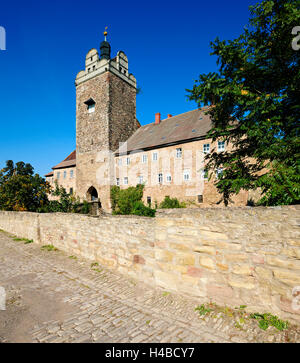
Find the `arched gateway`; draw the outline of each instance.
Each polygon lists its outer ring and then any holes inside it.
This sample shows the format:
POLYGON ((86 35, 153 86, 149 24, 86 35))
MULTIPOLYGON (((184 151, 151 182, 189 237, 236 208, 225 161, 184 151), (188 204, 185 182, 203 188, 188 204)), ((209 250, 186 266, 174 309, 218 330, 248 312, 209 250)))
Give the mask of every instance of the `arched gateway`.
POLYGON ((98 201, 98 193, 96 189, 92 186, 88 189, 87 194, 87 199, 89 202, 94 201, 98 201))

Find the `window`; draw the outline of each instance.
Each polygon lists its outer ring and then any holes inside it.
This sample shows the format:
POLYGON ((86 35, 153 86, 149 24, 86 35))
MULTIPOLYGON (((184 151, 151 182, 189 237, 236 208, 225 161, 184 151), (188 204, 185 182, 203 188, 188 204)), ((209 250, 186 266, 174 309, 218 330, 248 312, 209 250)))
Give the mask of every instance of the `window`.
POLYGON ((128 177, 124 177, 124 185, 128 185, 128 177))
POLYGON ((205 154, 210 152, 210 144, 204 144, 203 147, 203 151, 205 154))
POLYGON ((172 177, 171 174, 168 173, 166 176, 166 181, 170 183, 172 181, 172 177))
POLYGON ((116 185, 119 186, 120 184, 120 179, 118 178, 116 178, 116 185))
POLYGON ((93 104, 89 104, 88 107, 88 113, 93 113, 95 110, 95 103, 93 104))
POLYGON ((74 171, 72 169, 70 172, 70 178, 73 178, 74 174, 74 171))
POLYGON ((138 184, 143 184, 143 176, 142 175, 138 177, 138 184))
POLYGON ((95 70, 96 66, 94 64, 93 68, 93 72, 95 70))
POLYGON ((142 157, 142 163, 147 163, 147 156, 145 153, 142 157))
POLYGON ((129 165, 130 165, 130 158, 128 156, 126 159, 126 164, 129 165))
POLYGON ((182 148, 177 148, 176 151, 176 158, 181 158, 182 156, 182 148))
POLYGON ((208 178, 208 171, 209 170, 206 169, 202 170, 201 177, 203 180, 207 180, 208 178))
POLYGON ((225 149, 225 141, 218 141, 218 152, 224 151, 225 149))
POLYGON ((190 171, 189 170, 185 170, 183 174, 183 177, 184 181, 189 181, 190 179, 190 171))
POLYGON ((147 198, 147 203, 150 207, 151 205, 151 198, 149 195, 147 198))
POLYGON ((68 172, 64 171, 63 176, 64 179, 66 179, 67 173, 68 172))
POLYGON ((60 179, 60 172, 57 172, 57 179, 60 179))
POLYGON ((118 160, 118 165, 121 166, 122 164, 122 159, 120 157, 118 160))
POLYGON ((70 188, 70 193, 68 194, 73 195, 73 188, 70 188))
POLYGON ((156 152, 152 154, 152 159, 153 161, 157 161, 158 159, 158 153, 156 152))
POLYGON ((218 168, 216 172, 216 177, 219 178, 222 176, 223 172, 223 168, 218 168))
POLYGON ((158 183, 160 183, 160 185, 163 181, 163 175, 164 174, 160 173, 158 175, 158 183))
POLYGON ((203 195, 198 195, 198 203, 203 203, 203 195))

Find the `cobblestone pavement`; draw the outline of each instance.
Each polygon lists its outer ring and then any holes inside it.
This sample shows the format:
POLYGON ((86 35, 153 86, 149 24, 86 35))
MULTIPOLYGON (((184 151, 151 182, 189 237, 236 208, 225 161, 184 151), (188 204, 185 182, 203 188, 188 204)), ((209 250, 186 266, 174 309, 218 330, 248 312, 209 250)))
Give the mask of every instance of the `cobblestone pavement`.
POLYGON ((33 243, 24 245, 24 241, 15 241, 6 233, 0 232, 0 285, 6 289, 7 298, 6 310, 0 312, 0 342, 136 342, 272 342, 300 341, 300 330, 294 326, 288 331, 280 332, 271 326, 266 332, 257 327, 257 322, 251 319, 244 324, 237 324, 234 316, 225 312, 210 313, 201 317, 194 307, 202 304, 202 301, 187 298, 159 289, 155 289, 97 266, 91 267, 91 262, 75 258, 60 251, 48 251, 33 243))

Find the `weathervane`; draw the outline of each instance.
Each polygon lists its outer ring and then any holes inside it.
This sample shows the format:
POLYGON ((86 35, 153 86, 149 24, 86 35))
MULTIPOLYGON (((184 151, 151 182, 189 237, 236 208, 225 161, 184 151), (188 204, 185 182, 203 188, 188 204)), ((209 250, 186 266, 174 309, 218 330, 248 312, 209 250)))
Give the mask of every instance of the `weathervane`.
POLYGON ((106 38, 108 33, 107 32, 108 27, 105 27, 105 30, 103 34, 104 34, 105 40, 106 42, 107 39, 106 38))

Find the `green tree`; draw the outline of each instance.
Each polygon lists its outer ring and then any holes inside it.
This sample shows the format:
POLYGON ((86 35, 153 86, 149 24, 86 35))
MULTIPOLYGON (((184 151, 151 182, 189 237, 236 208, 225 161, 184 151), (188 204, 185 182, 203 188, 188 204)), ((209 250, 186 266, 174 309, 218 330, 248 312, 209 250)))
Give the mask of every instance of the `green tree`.
POLYGON ((0 210, 17 211, 30 211, 34 212, 48 204, 48 199, 47 195, 50 191, 50 186, 45 180, 37 174, 34 174, 34 170, 32 166, 23 162, 19 162, 15 164, 12 160, 6 161, 6 167, 0 170, 0 210))
POLYGON ((189 91, 189 99, 197 102, 199 106, 209 106, 206 111, 211 117, 213 125, 210 135, 214 141, 222 139, 233 146, 234 149, 219 153, 214 151, 206 157, 210 170, 216 170, 221 167, 224 171, 215 182, 226 206, 230 200, 231 195, 236 194, 242 189, 246 190, 260 188, 263 196, 259 203, 265 205, 274 205, 300 203, 300 191, 299 125, 300 113, 300 70, 299 63, 300 51, 294 51, 291 45, 293 37, 291 29, 300 24, 300 0, 265 0, 250 8, 250 17, 249 24, 238 38, 230 41, 222 41, 218 39, 211 43, 212 55, 217 55, 218 73, 201 74, 193 89, 189 91))
POLYGON ((144 185, 139 184, 135 187, 130 187, 126 189, 121 189, 120 187, 116 186, 111 187, 111 199, 113 214, 128 215, 132 214, 136 215, 154 217, 155 215, 155 210, 143 204, 142 199, 143 195, 144 185))

